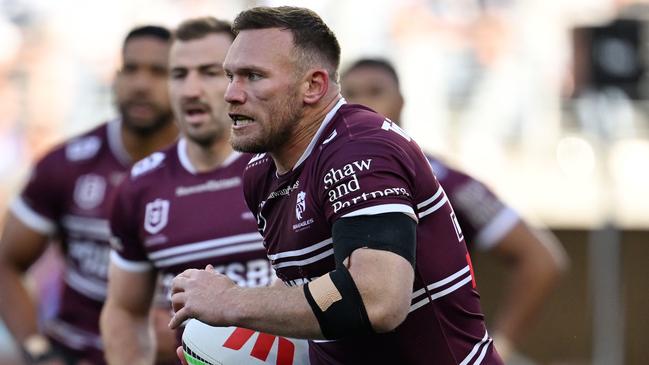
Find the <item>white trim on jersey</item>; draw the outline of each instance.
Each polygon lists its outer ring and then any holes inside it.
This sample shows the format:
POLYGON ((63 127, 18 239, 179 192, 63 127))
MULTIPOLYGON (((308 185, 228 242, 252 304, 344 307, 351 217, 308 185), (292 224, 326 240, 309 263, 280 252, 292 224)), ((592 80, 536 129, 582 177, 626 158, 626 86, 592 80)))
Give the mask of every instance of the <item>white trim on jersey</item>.
POLYGON ((223 161, 219 167, 222 168, 226 167, 230 165, 238 159, 243 153, 233 150, 227 158, 223 161))
MULTIPOLYGON (((196 175, 198 172, 188 155, 187 150, 187 142, 186 138, 182 137, 178 139, 177 148, 177 154, 182 167, 188 172, 193 175, 196 175)), ((217 168, 223 168, 228 166, 238 159, 243 153, 233 150, 227 157, 217 168)))
POLYGON ((72 269, 67 272, 65 276, 65 282, 73 289, 79 293, 91 299, 98 301, 102 301, 106 300, 107 286, 106 282, 102 282, 95 279, 91 279, 72 269))
POLYGON ((484 336, 481 341, 475 344, 470 352, 463 360, 459 365, 467 365, 474 357, 478 352, 481 346, 482 347, 480 354, 473 363, 473 365, 479 365, 483 360, 490 343, 493 341, 489 336, 487 330, 484 336))
POLYGON ((66 215, 61 220, 62 226, 70 232, 79 234, 104 240, 109 240, 111 236, 111 233, 109 221, 105 219, 92 218, 72 215, 66 215))
POLYGON ((439 186, 438 190, 432 197, 417 205, 417 207, 420 211, 418 215, 420 219, 436 211, 442 207, 447 201, 448 203, 448 198, 443 188, 439 186), (436 201, 438 200, 436 204, 431 207, 427 209, 422 211, 422 208, 431 204, 436 201))
POLYGON ((55 233, 56 229, 55 223, 51 220, 33 210, 19 195, 11 203, 9 209, 24 225, 35 231, 44 235, 50 235, 55 233))
POLYGON ((304 162, 309 156, 312 152, 315 146, 321 135, 342 105, 346 104, 346 100, 342 97, 340 97, 335 106, 328 112, 316 133, 313 137, 308 146, 302 155, 292 169, 293 171, 304 162))
POLYGON ((123 143, 121 135, 121 131, 122 119, 115 119, 107 123, 107 137, 109 148, 114 156, 123 166, 128 167, 134 162, 133 159, 127 151, 123 143))
POLYGON ((162 268, 184 263, 200 259, 207 259, 231 254, 235 254, 259 250, 264 250, 263 241, 258 241, 258 242, 243 244, 239 244, 207 251, 202 251, 194 253, 182 255, 165 259, 154 261, 156 267, 162 268))
POLYGON ((256 242, 264 240, 258 232, 247 233, 214 239, 191 243, 182 244, 182 245, 157 251, 149 253, 149 259, 154 261, 176 256, 183 255, 214 248, 234 244, 256 242))
POLYGON ((334 249, 332 248, 319 254, 311 257, 307 259, 291 261, 283 262, 276 264, 272 263, 275 270, 286 267, 295 266, 304 266, 321 260, 334 254, 334 249))
POLYGON ((440 187, 435 194, 430 198, 421 203, 417 204, 417 208, 420 209, 427 205, 431 204, 434 201, 445 191, 440 187))
POLYGON ((153 269, 153 265, 148 261, 131 261, 121 257, 117 251, 111 249, 110 256, 110 261, 118 267, 123 270, 131 272, 145 272, 149 271, 153 269))
POLYGON ((333 241, 331 237, 320 242, 315 244, 298 250, 286 251, 274 254, 268 254, 268 258, 273 261, 284 258, 291 257, 296 257, 301 256, 319 249, 332 244, 333 241))
POLYGON ((103 347, 101 339, 98 335, 76 327, 57 319, 52 319, 45 324, 45 332, 52 337, 65 344, 69 347, 78 350, 83 350, 89 347, 101 350, 103 350, 103 347))
POLYGON ((190 160, 187 153, 187 143, 185 138, 180 138, 177 144, 177 152, 180 163, 183 168, 188 172, 194 176, 197 172, 190 160))
POLYGON ((365 215, 374 215, 388 213, 403 213, 407 215, 416 220, 416 215, 414 211, 410 206, 403 204, 382 204, 384 205, 379 205, 360 209, 346 214, 340 218, 344 218, 365 215))
POLYGON ((511 231, 520 220, 518 213, 513 209, 507 206, 502 209, 479 231, 477 233, 475 237, 475 245, 481 250, 489 250, 496 246, 501 239, 511 231))
POLYGON ((427 290, 422 288, 412 293, 412 302, 422 295, 426 295, 423 299, 411 305, 409 312, 416 310, 432 301, 451 293, 463 286, 472 281, 472 279, 469 265, 443 279, 428 285, 427 290), (464 276, 463 279, 451 286, 445 289, 436 291, 435 289, 446 286, 445 285, 454 281, 458 278, 464 276))

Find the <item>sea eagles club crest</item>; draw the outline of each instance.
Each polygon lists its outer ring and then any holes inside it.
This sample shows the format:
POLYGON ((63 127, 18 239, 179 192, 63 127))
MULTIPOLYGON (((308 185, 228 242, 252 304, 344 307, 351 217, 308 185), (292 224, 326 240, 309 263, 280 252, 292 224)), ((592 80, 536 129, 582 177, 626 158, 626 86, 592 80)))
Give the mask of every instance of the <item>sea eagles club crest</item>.
POLYGON ((161 231, 166 225, 168 221, 168 217, 169 207, 170 204, 168 200, 156 199, 156 200, 147 204, 146 206, 144 222, 144 227, 146 231, 152 234, 155 234, 161 231))
POLYGON ((295 211, 297 220, 301 220, 302 219, 302 215, 306 209, 306 205, 305 198, 306 194, 303 190, 297 194, 297 198, 295 211))

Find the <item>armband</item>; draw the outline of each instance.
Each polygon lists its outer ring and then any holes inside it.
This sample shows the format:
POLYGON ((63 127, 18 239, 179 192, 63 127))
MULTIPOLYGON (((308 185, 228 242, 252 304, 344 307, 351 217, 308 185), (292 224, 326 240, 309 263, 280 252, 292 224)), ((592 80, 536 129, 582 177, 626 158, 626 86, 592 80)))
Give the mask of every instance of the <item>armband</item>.
POLYGON ((406 214, 393 212, 374 215, 364 215, 337 219, 333 224, 332 235, 336 267, 342 266, 345 259, 350 256, 353 251, 359 248, 367 248, 392 252, 404 258, 415 268, 416 244, 416 222, 406 214))
POLYGON ((350 273, 345 266, 341 266, 335 270, 303 286, 305 296, 317 319, 324 337, 331 340, 344 338, 350 336, 370 334, 374 332, 368 317, 363 301, 350 273))

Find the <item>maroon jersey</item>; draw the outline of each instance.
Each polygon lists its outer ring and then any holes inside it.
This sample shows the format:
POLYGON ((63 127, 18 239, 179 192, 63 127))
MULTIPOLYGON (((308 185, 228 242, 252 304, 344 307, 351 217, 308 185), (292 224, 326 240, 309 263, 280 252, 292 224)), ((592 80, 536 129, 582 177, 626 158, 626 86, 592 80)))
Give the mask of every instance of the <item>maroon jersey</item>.
POLYGON ((257 232, 255 218, 246 207, 242 190, 242 174, 250 155, 233 152, 220 167, 208 172, 197 173, 186 155, 186 140, 181 140, 164 151, 157 152, 134 165, 130 176, 118 190, 111 220, 111 229, 115 237, 111 261, 126 271, 156 270, 163 273, 168 282, 176 275, 190 268, 202 269, 209 263, 218 271, 227 275, 240 286, 252 287, 269 285, 274 274, 266 256, 261 235, 257 232))
POLYGON ((511 231, 520 220, 519 216, 516 211, 503 202, 486 186, 481 182, 466 174, 451 167, 428 154, 427 157, 437 178, 444 189, 455 211, 469 249, 477 248, 483 250, 488 250, 496 246, 501 239, 511 231))
POLYGON ((428 162, 418 146, 398 126, 361 106, 345 105, 342 99, 327 116, 306 150, 291 171, 278 176, 272 159, 263 153, 252 158, 244 174, 244 189, 247 203, 256 216, 265 241, 269 256, 279 278, 289 285, 299 285, 321 276, 335 269, 331 231, 333 223, 343 217, 398 212, 406 214, 418 221, 415 278, 409 315, 397 329, 387 334, 356 337, 333 341, 311 341, 311 364, 501 364, 486 330, 464 239, 448 199, 435 178, 428 162))
POLYGON ((69 141, 53 150, 37 163, 26 186, 19 197, 11 205, 11 212, 27 226, 43 234, 58 236, 63 244, 66 264, 64 276, 64 286, 59 308, 54 318, 45 325, 45 333, 55 342, 91 360, 96 364, 104 363, 98 325, 100 312, 106 296, 110 230, 108 220, 110 195, 126 174, 131 163, 120 138, 120 121, 114 120, 69 141))

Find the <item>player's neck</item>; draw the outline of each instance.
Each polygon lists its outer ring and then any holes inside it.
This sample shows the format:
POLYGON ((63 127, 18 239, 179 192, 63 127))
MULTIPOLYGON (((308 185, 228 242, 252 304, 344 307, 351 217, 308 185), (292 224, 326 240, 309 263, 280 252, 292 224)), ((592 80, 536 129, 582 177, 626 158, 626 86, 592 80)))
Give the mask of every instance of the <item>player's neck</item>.
POLYGON ((196 171, 200 173, 211 171, 221 166, 226 159, 232 154, 233 150, 227 138, 220 139, 209 146, 203 146, 195 142, 188 138, 186 138, 186 152, 190 162, 196 171))
POLYGON ((171 122, 155 132, 149 135, 140 135, 122 126, 121 131, 121 136, 125 150, 129 155, 133 162, 139 161, 150 154, 167 146, 174 142, 177 138, 178 134, 178 130, 175 122, 171 122))
POLYGON ((289 171, 293 168, 308 146, 317 132, 329 111, 335 106, 339 99, 339 95, 336 91, 336 94, 330 96, 316 107, 306 111, 305 115, 300 121, 293 134, 289 140, 280 150, 270 153, 275 163, 277 172, 280 175, 289 171))

